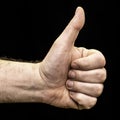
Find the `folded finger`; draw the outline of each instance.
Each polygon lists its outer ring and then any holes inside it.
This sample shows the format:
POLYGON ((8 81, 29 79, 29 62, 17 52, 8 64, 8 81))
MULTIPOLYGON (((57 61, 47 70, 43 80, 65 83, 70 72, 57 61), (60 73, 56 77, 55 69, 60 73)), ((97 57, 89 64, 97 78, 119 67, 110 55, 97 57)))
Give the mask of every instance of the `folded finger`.
POLYGON ((105 68, 100 68, 102 69, 95 69, 86 71, 78 70, 70 70, 68 74, 68 78, 73 79, 77 81, 85 82, 98 83, 103 83, 105 80, 107 76, 107 73, 105 68))
POLYGON ((102 53, 97 51, 98 52, 96 52, 85 57, 80 58, 75 60, 71 63, 71 67, 75 69, 86 70, 96 69, 104 67, 106 62, 105 59, 105 58, 102 53))
POLYGON ((80 82, 71 80, 68 80, 66 83, 67 88, 71 91, 72 91, 85 94, 91 96, 96 97, 100 96, 103 90, 103 84, 99 84, 89 83, 80 82))
POLYGON ((97 100, 97 98, 96 97, 92 97, 81 93, 74 92, 70 92, 70 97, 75 101, 78 103, 78 108, 79 110, 79 105, 83 107, 82 108, 86 109, 90 109, 91 108, 96 104, 97 100))

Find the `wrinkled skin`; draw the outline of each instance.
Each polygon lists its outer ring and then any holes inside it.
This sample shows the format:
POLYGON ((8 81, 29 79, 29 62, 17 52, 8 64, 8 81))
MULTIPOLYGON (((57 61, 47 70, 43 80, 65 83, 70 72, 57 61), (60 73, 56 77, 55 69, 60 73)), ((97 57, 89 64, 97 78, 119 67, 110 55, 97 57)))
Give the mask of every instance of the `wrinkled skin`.
POLYGON ((97 50, 93 49, 88 50, 88 49, 81 47, 76 47, 75 48, 74 43, 78 35, 84 24, 85 20, 84 10, 80 7, 78 7, 75 14, 73 18, 59 37, 56 39, 51 48, 46 56, 40 64, 40 70, 39 68, 40 75, 43 81, 44 89, 44 93, 46 96, 44 102, 51 105, 64 108, 72 108, 81 110, 82 109, 89 109, 93 107, 96 103, 97 101, 97 97, 100 96, 103 90, 103 82, 105 81, 106 77, 106 71, 104 67, 105 65, 105 58, 101 52, 97 50))

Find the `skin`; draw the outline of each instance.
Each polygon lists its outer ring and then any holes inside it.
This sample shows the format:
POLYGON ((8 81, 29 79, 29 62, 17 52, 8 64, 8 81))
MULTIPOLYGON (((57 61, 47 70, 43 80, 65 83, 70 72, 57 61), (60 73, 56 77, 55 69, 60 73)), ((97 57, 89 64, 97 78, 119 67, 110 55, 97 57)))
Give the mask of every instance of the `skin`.
POLYGON ((65 108, 71 108, 80 110, 85 109, 89 109, 93 107, 96 103, 98 97, 102 94, 103 90, 103 84, 106 78, 106 72, 105 65, 106 63, 104 55, 100 51, 93 49, 87 49, 83 47, 74 47, 74 43, 78 35, 84 24, 85 20, 84 10, 79 6, 76 10, 75 15, 61 34, 55 41, 51 47, 48 53, 42 62, 36 63, 28 63, 9 61, 1 60, 0 63, 0 102, 39 102, 44 103, 58 107, 65 108))

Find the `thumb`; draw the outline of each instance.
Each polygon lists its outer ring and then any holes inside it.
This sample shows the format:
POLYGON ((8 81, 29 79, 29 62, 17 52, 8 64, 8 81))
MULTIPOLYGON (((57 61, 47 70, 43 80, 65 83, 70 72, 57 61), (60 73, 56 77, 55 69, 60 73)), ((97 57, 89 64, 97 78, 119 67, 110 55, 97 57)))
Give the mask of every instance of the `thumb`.
POLYGON ((85 20, 85 16, 83 8, 79 7, 77 7, 76 11, 74 16, 67 26, 61 34, 57 39, 56 42, 61 43, 62 41, 62 45, 64 41, 65 45, 69 46, 73 45, 73 44, 75 41, 79 33, 79 32, 82 28, 84 24, 85 20))

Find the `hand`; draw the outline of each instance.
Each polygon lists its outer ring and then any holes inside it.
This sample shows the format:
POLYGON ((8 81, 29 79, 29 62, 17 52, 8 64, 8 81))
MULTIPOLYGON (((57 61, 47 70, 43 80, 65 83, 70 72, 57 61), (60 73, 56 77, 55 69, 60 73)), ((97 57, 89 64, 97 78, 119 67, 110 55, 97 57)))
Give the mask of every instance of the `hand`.
POLYGON ((84 24, 85 20, 84 10, 80 7, 78 7, 75 14, 73 18, 62 33, 56 40, 52 46, 50 50, 44 59, 40 64, 39 70, 41 78, 42 78, 44 93, 43 93, 46 97, 46 99, 44 99, 44 102, 55 106, 65 108, 84 109, 88 109, 92 107, 96 104, 97 98, 102 92, 103 88, 103 83, 106 77, 106 71, 104 67, 105 65, 105 59, 102 53, 99 51, 93 49, 89 50, 85 48, 81 47, 79 48, 74 46, 74 43, 78 35, 84 24))

